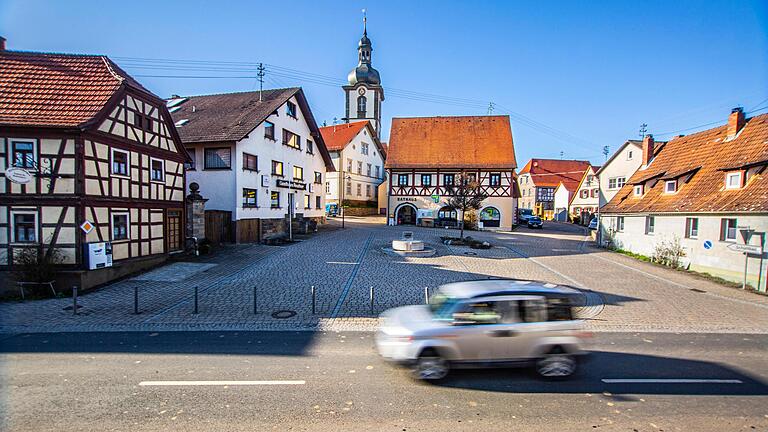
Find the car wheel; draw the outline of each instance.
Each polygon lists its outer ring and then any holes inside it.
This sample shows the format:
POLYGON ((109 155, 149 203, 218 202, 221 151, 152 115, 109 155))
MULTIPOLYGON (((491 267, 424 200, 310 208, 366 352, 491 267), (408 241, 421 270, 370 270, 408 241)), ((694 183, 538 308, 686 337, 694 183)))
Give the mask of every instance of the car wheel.
POLYGON ((417 361, 412 371, 414 378, 421 380, 435 381, 445 378, 448 374, 449 370, 449 366, 447 361, 436 353, 430 352, 420 356, 417 361))
POLYGON ((552 353, 539 360, 536 364, 536 370, 539 375, 546 378, 551 378, 555 379, 560 378, 566 378, 574 374, 576 370, 576 362, 573 356, 563 353, 552 353))

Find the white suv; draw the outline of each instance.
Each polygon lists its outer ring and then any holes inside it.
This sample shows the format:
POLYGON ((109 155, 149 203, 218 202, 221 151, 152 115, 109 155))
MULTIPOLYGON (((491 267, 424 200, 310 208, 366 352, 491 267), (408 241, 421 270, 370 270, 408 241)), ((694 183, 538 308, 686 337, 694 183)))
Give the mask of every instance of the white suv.
POLYGON ((410 366, 416 379, 437 380, 444 378, 452 367, 503 366, 535 365, 537 372, 544 377, 567 377, 575 372, 581 349, 582 339, 591 335, 583 331, 583 322, 573 318, 572 308, 584 297, 574 288, 541 282, 522 280, 483 280, 448 284, 441 286, 428 305, 405 306, 389 310, 382 314, 383 322, 376 336, 376 345, 381 355, 387 360, 410 366))

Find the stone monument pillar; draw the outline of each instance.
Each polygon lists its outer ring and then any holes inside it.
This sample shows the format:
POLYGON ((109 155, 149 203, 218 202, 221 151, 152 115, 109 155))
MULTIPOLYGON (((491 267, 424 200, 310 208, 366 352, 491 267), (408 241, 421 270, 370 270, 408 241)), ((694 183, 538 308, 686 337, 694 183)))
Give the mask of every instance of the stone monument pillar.
POLYGON ((205 204, 207 200, 202 197, 199 193, 199 186, 195 181, 189 184, 190 193, 186 198, 187 221, 186 232, 188 237, 196 237, 198 243, 204 239, 205 239, 205 204))

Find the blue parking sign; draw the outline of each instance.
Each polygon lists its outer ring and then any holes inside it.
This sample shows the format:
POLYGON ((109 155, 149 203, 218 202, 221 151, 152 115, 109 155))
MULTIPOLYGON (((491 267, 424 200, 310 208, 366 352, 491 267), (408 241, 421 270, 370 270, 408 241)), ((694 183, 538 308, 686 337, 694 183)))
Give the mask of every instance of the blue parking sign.
POLYGON ((711 249, 713 245, 712 241, 708 240, 704 241, 703 245, 705 249, 711 249))

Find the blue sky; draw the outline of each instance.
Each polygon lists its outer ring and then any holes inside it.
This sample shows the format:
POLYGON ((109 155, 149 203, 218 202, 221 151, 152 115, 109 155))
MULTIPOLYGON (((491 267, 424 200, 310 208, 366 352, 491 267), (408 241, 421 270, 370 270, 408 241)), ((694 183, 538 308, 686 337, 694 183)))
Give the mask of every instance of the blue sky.
POLYGON ((725 120, 732 107, 742 105, 747 111, 768 106, 768 3, 763 1, 703 1, 699 2, 633 1, 578 2, 322 1, 243 2, 190 0, 113 2, 0 0, 0 34, 7 38, 8 49, 107 54, 160 96, 243 91, 258 89, 253 63, 267 63, 265 87, 303 86, 319 124, 343 116, 343 92, 337 85, 357 63, 356 47, 362 31, 361 8, 368 11, 369 35, 373 42, 373 65, 380 71, 386 97, 383 107, 385 141, 392 116, 486 115, 488 102, 496 103, 495 114, 511 114, 519 166, 532 157, 575 158, 603 162, 602 147, 608 145, 612 151, 629 138, 636 138, 642 122, 659 140, 725 120), (213 77, 217 78, 172 78, 147 75, 213 77), (170 63, 166 60, 196 61, 200 63, 170 63))

